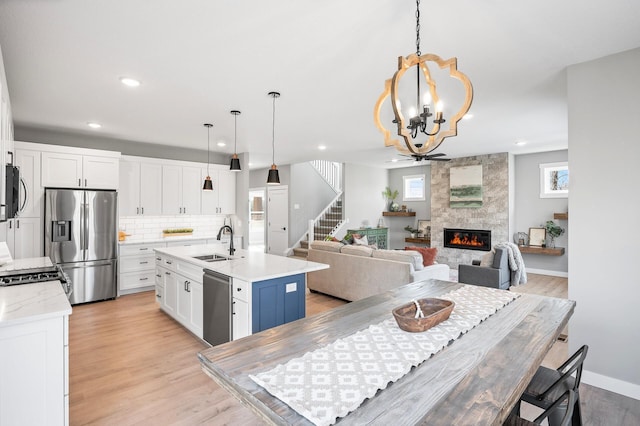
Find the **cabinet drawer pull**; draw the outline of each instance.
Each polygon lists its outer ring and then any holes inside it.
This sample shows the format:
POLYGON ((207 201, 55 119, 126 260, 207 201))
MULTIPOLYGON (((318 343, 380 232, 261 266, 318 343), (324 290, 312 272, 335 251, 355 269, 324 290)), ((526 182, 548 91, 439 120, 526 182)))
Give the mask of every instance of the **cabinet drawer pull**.
POLYGON ((161 261, 162 259, 160 257, 156 257, 156 261, 161 261))
POLYGON ((239 292, 243 289, 239 287, 237 289, 238 293, 239 292))
POLYGON ((156 294, 156 295, 157 298, 161 298, 162 296, 158 294, 156 294))
POLYGON ((146 261, 143 261, 139 262, 139 264, 147 264, 150 262, 146 261))
POLYGON ((140 251, 145 251, 149 249, 148 247, 143 247, 145 248, 139 248, 140 251))
POLYGON ((78 183, 79 187, 83 186, 81 184, 81 179, 78 179, 78 183))
POLYGON ((148 277, 143 277, 138 280, 143 281, 149 280, 148 279, 148 277))
POLYGON ((167 264, 172 264, 172 262, 168 260, 164 262, 167 264))
POLYGON ((159 278, 161 278, 161 275, 159 274, 154 275, 159 278))
POLYGON ((169 272, 165 272, 165 275, 171 275, 171 273, 169 272))

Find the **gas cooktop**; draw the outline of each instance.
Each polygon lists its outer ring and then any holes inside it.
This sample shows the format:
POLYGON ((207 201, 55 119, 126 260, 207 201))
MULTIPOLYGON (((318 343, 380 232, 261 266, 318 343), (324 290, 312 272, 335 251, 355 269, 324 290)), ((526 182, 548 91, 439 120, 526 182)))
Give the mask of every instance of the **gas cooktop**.
POLYGON ((7 286, 42 282, 58 280, 64 283, 68 281, 68 277, 64 273, 58 266, 51 266, 49 267, 44 267, 27 269, 10 271, 4 271, 0 272, 0 286, 7 286))

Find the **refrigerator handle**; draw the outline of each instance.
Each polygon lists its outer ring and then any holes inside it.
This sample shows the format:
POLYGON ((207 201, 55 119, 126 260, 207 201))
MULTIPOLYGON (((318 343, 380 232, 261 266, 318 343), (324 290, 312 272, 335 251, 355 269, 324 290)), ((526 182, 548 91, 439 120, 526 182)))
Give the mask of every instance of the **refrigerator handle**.
POLYGON ((89 249, 89 244, 88 240, 89 234, 88 230, 89 224, 89 204, 85 203, 83 207, 84 207, 84 227, 85 231, 84 236, 84 249, 87 250, 89 249))
POLYGON ((80 212, 80 236, 79 240, 80 250, 83 251, 85 250, 84 244, 85 240, 85 235, 86 231, 84 225, 85 221, 84 216, 85 212, 84 207, 84 203, 80 204, 81 207, 80 212))

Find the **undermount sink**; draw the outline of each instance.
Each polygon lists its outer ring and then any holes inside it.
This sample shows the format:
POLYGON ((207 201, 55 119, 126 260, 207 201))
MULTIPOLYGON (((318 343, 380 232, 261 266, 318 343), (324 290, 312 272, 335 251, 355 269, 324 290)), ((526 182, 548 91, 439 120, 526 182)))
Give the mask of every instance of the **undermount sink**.
POLYGON ((227 257, 216 254, 212 254, 210 255, 194 256, 195 259, 201 260, 207 262, 213 262, 229 260, 229 258, 227 257))

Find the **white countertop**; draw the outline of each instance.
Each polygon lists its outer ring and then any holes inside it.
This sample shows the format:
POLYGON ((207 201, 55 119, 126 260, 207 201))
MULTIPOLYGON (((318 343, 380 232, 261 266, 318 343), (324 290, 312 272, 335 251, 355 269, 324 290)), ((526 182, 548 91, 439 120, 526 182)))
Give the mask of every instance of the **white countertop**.
MULTIPOLYGON (((72 309, 60 282, 56 280, 46 282, 0 287, 0 327, 71 314, 72 309)), ((51 260, 47 257, 18 259, 0 267, 0 271, 16 271, 35 268, 52 266, 51 260)))
POLYGON ((43 267, 49 267, 53 265, 49 257, 40 257, 36 258, 17 259, 5 264, 0 267, 0 272, 9 271, 15 271, 43 267))
POLYGON ((196 256, 215 254, 229 256, 228 247, 217 245, 196 245, 194 246, 159 248, 154 249, 159 253, 171 256, 179 260, 229 276, 250 282, 254 282, 320 270, 329 268, 329 265, 263 253, 238 249, 231 260, 216 262, 207 262, 192 258, 196 256))
MULTIPOLYGON (((152 239, 136 240, 127 240, 118 242, 119 245, 140 244, 154 243, 163 242, 188 241, 193 240, 199 240, 216 239, 217 234, 212 235, 199 235, 181 236, 161 237, 152 239)), ((228 241, 230 236, 225 235, 221 237, 221 241, 228 241)))

